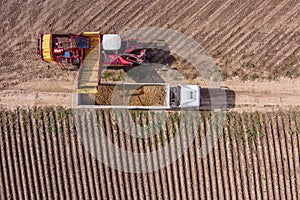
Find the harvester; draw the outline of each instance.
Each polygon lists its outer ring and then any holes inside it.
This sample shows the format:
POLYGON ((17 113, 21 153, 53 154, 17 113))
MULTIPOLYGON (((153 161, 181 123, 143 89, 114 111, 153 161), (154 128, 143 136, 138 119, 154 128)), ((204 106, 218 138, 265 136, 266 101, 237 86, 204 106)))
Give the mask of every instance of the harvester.
POLYGON ((103 56, 102 64, 105 66, 129 66, 138 65, 142 64, 145 60, 145 55, 146 51, 140 44, 137 39, 133 38, 128 40, 128 39, 121 38, 118 34, 102 34, 98 32, 85 32, 76 35, 74 34, 54 34, 50 33, 46 34, 41 34, 38 43, 38 52, 43 60, 47 62, 57 62, 59 65, 64 66, 64 64, 70 64, 76 66, 79 68, 81 67, 85 58, 91 50, 98 48, 99 51, 103 56))
POLYGON ((112 66, 125 67, 139 65, 146 61, 146 51, 136 38, 128 39, 122 38, 117 34, 102 34, 99 32, 85 32, 78 34, 59 34, 45 33, 40 35, 38 42, 38 52, 42 60, 43 60, 49 63, 54 62, 58 63, 61 67, 73 70, 79 69, 78 90, 79 93, 97 93, 97 87, 100 83, 101 73, 101 68, 107 66, 112 66))

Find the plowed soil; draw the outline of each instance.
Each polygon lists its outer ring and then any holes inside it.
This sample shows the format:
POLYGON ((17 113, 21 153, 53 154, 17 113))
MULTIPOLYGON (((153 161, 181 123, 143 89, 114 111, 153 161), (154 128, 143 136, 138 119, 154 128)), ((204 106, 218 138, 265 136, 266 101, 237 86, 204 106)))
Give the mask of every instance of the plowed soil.
MULTIPOLYGON (((162 118, 160 113, 152 112, 120 111, 117 118, 114 112, 107 110, 97 110, 99 124, 91 126, 90 121, 86 120, 90 112, 86 115, 82 111, 82 118, 76 120, 70 110, 58 110, 49 109, 45 110, 18 111, 10 112, 1 111, 0 120, 0 159, 1 163, 0 174, 0 193, 1 199, 240 199, 299 199, 300 177, 299 148, 300 112, 281 112, 241 114, 237 113, 228 113, 225 119, 224 128, 220 130, 211 121, 209 113, 203 113, 195 112, 186 119, 182 118, 179 112, 172 112, 166 113, 166 123, 161 123, 161 129, 158 124, 162 118), (77 131, 84 130, 86 134, 94 138, 90 143, 97 149, 102 149, 104 153, 106 148, 100 145, 99 134, 94 130, 96 126, 101 126, 104 134, 112 142, 124 150, 141 153, 154 151, 163 145, 167 145, 174 137, 182 137, 188 135, 193 131, 196 136, 189 149, 171 165, 156 171, 147 173, 127 173, 110 168, 96 159, 82 142, 82 135, 77 131), (204 137, 219 131, 220 137, 215 146, 207 155, 203 157, 201 146, 216 138, 208 137, 206 141, 204 137), (150 138, 141 138, 137 136, 149 133, 150 138), (130 134, 125 131, 126 125, 130 125, 130 134), (156 124, 146 124, 153 120, 156 124), (182 119, 186 123, 179 123, 182 119), (75 126, 75 121, 80 124, 75 126)), ((112 154, 110 162, 126 163, 126 157, 116 157, 112 154)), ((182 149, 182 143, 177 143, 175 149, 182 149)), ((169 154, 162 154, 166 159, 169 154)), ((138 160, 133 167, 138 167, 138 160)))
MULTIPOLYGON (((180 129, 183 134, 191 132, 197 134, 195 141, 185 154, 170 166, 154 172, 141 174, 120 172, 100 163, 82 145, 70 111, 45 110, 1 112, 0 131, 0 199, 247 199, 297 199, 300 195, 299 148, 300 118, 299 112, 253 113, 229 113, 226 118, 226 124, 223 130, 217 130, 204 113, 197 113, 198 117, 189 119, 193 125, 188 127, 189 123, 179 127, 175 118, 170 122, 162 125, 162 131, 145 142, 139 138, 126 137, 120 127, 116 126, 111 111, 99 111, 98 116, 105 134, 122 148, 137 152, 154 150, 169 141, 180 129), (210 131, 220 131, 222 136, 211 152, 204 158, 200 158, 201 152, 202 137, 210 131), (195 126, 201 118, 200 127, 195 126)), ((115 28, 120 32, 133 28, 146 27, 162 27, 180 31, 200 43, 216 62, 228 86, 236 92, 236 107, 240 111, 274 109, 289 109, 300 103, 299 79, 291 80, 300 76, 300 0, 275 1, 271 0, 226 0, 222 1, 210 0, 168 0, 162 1, 140 0, 85 0, 79 1, 71 0, 51 1, 29 0, 1 0, 0 5, 0 104, 5 108, 45 106, 72 106, 72 91, 76 72, 63 71, 55 64, 48 64, 40 60, 36 52, 38 35, 44 32, 67 33, 79 33, 85 31, 99 31, 106 33, 115 28), (241 82, 246 80, 255 82, 241 82)), ((158 124, 159 117, 149 111, 144 117, 136 112, 132 122, 133 134, 153 133, 148 121, 158 124)), ((190 65, 183 60, 178 59, 166 64, 175 69, 189 81, 195 81, 198 75, 190 65)), ((132 114, 124 112, 121 123, 129 119, 132 114)), ((83 120, 81 128, 90 128, 83 120)), ((92 127, 89 133, 95 137, 92 127)))
MULTIPOLYGON (((0 42, 0 86, 1 92, 5 89, 5 93, 17 90, 15 96, 11 94, 11 102, 23 102, 19 94, 18 88, 24 88, 28 94, 24 99, 32 99, 43 87, 50 88, 54 91, 58 91, 60 87, 52 84, 56 82, 72 86, 76 73, 62 70, 55 64, 48 64, 40 60, 36 52, 38 35, 44 32, 67 33, 77 33, 85 31, 100 31, 104 33, 111 32, 114 27, 121 33, 131 28, 146 27, 162 27, 180 31, 199 42, 217 63, 224 78, 239 80, 254 80, 259 79, 276 80, 281 77, 293 78, 299 76, 300 30, 299 9, 300 5, 299 1, 292 0, 280 1, 267 0, 263 1, 237 1, 233 0, 219 1, 208 0, 202 1, 185 1, 180 0, 170 1, 104 1, 100 0, 88 1, 43 1, 33 0, 21 1, 8 0, 0 2, 0 31, 1 35, 0 42), (36 90, 24 87, 24 83, 39 86, 36 90)), ((190 82, 198 82, 198 75, 190 64, 174 55, 176 59, 170 62, 171 57, 154 58, 154 61, 163 62, 179 72, 190 82)), ((66 106, 66 104, 52 99, 47 102, 41 101, 39 105, 61 105, 66 106)), ((4 99, 2 104, 10 106, 5 103, 10 100, 4 99)), ((276 97, 276 93, 267 95, 276 97)), ((232 86, 239 86, 238 82, 232 86)), ((271 87, 273 83, 271 83, 266 87, 271 87)), ((51 95, 57 95, 53 91, 51 95)), ((250 92, 247 96, 251 98, 250 92)))
MULTIPOLYGON (((180 31, 199 42, 217 62, 224 77, 238 76, 242 79, 262 78, 273 79, 284 76, 295 77, 299 76, 300 36, 300 4, 298 0, 275 1, 271 0, 259 1, 237 1, 233 0, 219 1, 208 0, 196 1, 177 0, 173 1, 123 1, 119 0, 111 1, 96 0, 92 1, 85 0, 81 1, 45 1, 31 0, 23 1, 8 0, 0 2, 0 31, 1 35, 0 42, 0 66, 1 70, 0 79, 0 88, 5 88, 28 81, 52 79, 50 81, 73 79, 76 73, 67 73, 58 69, 57 65, 51 63, 49 71, 46 63, 42 62, 36 53, 38 34, 45 32, 68 33, 78 33, 84 31, 100 31, 104 33, 112 31, 113 26, 120 32, 133 28, 144 27, 162 27, 180 31)), ((190 79, 194 77, 192 68, 187 64, 173 62, 174 66, 190 79)))

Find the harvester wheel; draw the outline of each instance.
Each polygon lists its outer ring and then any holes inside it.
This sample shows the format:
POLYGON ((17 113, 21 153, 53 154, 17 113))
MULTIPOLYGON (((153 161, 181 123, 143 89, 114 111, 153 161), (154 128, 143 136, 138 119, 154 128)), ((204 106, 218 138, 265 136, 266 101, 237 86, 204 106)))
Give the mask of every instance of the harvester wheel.
POLYGON ((145 64, 149 64, 150 62, 150 60, 146 58, 143 63, 145 64))

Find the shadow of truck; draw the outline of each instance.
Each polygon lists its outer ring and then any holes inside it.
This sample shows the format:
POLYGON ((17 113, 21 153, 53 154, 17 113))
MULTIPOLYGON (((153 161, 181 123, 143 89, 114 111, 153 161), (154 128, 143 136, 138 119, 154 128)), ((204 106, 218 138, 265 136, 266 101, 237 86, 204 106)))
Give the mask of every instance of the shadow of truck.
POLYGON ((228 110, 234 108, 235 108, 235 92, 232 90, 228 88, 201 88, 200 95, 201 93, 201 103, 200 110, 206 111, 223 110, 228 110))

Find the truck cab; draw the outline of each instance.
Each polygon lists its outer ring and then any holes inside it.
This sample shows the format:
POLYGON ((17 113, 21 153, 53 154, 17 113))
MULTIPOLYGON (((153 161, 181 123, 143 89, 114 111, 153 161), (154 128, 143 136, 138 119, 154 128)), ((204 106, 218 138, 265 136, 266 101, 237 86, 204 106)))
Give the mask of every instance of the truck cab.
POLYGON ((198 85, 178 85, 178 86, 170 88, 170 104, 171 108, 199 108, 201 104, 200 90, 200 86, 198 85))

